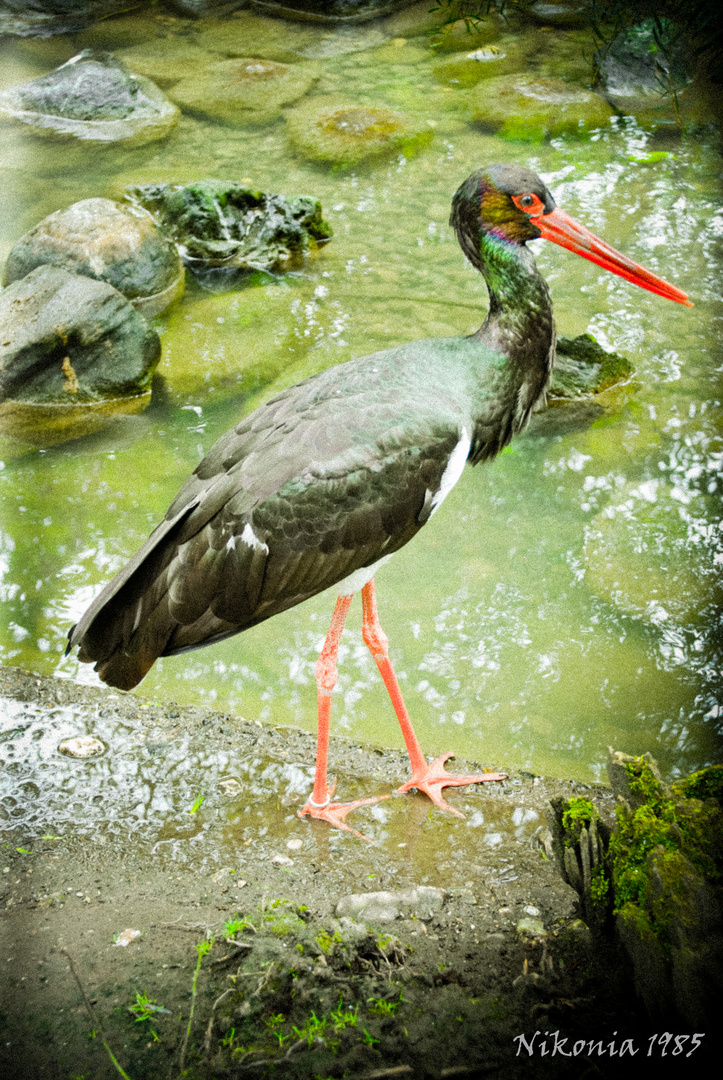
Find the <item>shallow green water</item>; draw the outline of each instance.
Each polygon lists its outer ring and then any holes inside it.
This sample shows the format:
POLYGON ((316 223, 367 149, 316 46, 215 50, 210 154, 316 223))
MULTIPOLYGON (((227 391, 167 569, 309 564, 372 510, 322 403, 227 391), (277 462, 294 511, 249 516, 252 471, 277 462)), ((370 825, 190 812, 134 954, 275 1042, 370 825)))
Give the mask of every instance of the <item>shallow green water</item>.
MULTIPOLYGON (((687 771, 720 756, 720 616, 715 581, 721 545, 720 256, 723 210, 715 135, 651 138, 629 121, 618 121, 583 142, 565 138, 541 145, 505 142, 468 125, 461 110, 464 93, 441 87, 432 77, 432 55, 423 37, 326 59, 316 93, 341 93, 353 101, 396 106, 431 123, 435 136, 427 153, 354 173, 317 168, 291 156, 282 121, 246 131, 185 117, 170 139, 132 152, 50 152, 49 145, 6 131, 0 254, 42 216, 83 197, 119 194, 126 182, 244 176, 268 191, 317 194, 336 233, 332 242, 301 269, 273 283, 213 297, 189 287, 183 302, 157 319, 164 343, 163 386, 147 413, 103 434, 43 452, 7 453, 3 471, 2 596, 7 616, 0 631, 0 659, 39 671, 94 681, 93 672, 62 656, 67 630, 101 586, 141 544, 203 452, 250 407, 263 382, 285 385, 322 366, 420 337, 470 333, 484 318, 486 291, 482 279, 465 262, 447 223, 451 194, 472 169, 493 161, 517 161, 540 171, 563 207, 616 246, 691 293, 694 310, 664 302, 543 241, 534 245, 540 268, 550 283, 561 333, 588 332, 631 358, 636 380, 610 399, 608 413, 591 425, 566 423, 531 429, 492 465, 468 471, 431 524, 377 576, 380 613, 421 742, 428 752, 452 749, 490 765, 586 779, 602 777, 608 744, 631 753, 650 749, 668 773, 687 771), (652 165, 631 161, 654 147, 675 155, 652 165)), ((202 702, 274 723, 315 724, 314 665, 334 603, 329 593, 219 646, 158 662, 137 693, 182 702, 202 702)), ((359 632, 360 609, 356 600, 343 644, 334 715, 335 729, 381 745, 400 745, 398 727, 359 632)), ((6 56, 13 83, 53 67, 15 45, 6 56)))

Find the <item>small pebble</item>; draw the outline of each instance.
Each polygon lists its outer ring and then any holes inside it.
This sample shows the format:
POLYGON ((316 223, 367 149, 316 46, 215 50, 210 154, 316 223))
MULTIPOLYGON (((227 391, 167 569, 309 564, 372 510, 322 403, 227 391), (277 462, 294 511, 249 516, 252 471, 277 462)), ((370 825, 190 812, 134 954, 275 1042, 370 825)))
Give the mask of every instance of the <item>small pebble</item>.
POLYGON ((236 884, 236 888, 242 888, 246 886, 247 882, 244 880, 239 880, 236 884))
POLYGON ((274 854, 271 859, 272 864, 279 866, 289 867, 294 865, 292 859, 287 856, 280 854, 274 854))
POLYGON ((287 841, 287 849, 292 850, 300 850, 303 846, 303 840, 299 838, 292 838, 287 841))
POLYGON ((540 910, 533 906, 529 905, 524 908, 525 913, 531 916, 536 917, 541 914, 540 910))
POLYGON ((120 933, 114 943, 115 946, 120 947, 127 947, 132 941, 141 936, 141 931, 136 929, 129 928, 120 933))
POLYGON ((234 797, 240 794, 242 790, 242 785, 235 778, 230 778, 220 782, 219 785, 221 791, 223 795, 234 797))
POLYGON ((101 755, 106 752, 107 747, 101 740, 91 736, 79 736, 69 738, 62 741, 58 747, 58 751, 66 756, 83 759, 101 755))

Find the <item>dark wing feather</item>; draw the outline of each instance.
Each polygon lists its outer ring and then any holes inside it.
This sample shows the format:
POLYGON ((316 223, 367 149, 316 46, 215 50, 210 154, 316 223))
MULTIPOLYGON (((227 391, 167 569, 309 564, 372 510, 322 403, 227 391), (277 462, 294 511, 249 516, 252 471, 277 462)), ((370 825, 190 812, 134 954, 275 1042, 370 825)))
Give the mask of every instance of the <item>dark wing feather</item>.
POLYGON ((80 644, 79 659, 94 662, 102 679, 125 690, 137 684, 158 656, 174 654, 227 637, 291 607, 403 546, 423 525, 428 515, 429 493, 436 491, 462 426, 458 408, 440 408, 440 398, 414 398, 404 417, 394 387, 370 390, 368 372, 355 381, 353 368, 346 380, 342 410, 331 372, 296 386, 259 409, 218 441, 175 498, 165 519, 134 558, 94 602, 70 635, 70 646, 80 644))

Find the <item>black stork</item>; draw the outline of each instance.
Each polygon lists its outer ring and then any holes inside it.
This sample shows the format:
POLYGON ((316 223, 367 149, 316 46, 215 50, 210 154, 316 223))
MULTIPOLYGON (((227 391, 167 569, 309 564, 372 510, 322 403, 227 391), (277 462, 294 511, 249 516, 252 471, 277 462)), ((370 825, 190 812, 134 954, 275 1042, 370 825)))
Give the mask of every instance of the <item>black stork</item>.
POLYGON ((555 328, 549 291, 526 244, 533 239, 546 238, 661 296, 689 306, 687 295, 615 250, 558 208, 543 181, 528 168, 500 163, 474 172, 454 194, 450 220, 466 258, 484 275, 489 293, 489 312, 481 328, 471 336, 421 340, 347 362, 304 381, 268 401, 220 438, 195 470, 143 547, 103 590, 70 633, 68 649, 79 645, 79 660, 93 663, 104 682, 126 690, 138 684, 158 657, 181 653, 235 635, 333 586, 338 600, 316 669, 318 693, 318 740, 314 790, 301 812, 355 833, 344 821, 349 811, 378 799, 332 803, 335 784, 326 782, 331 696, 337 677, 337 650, 353 594, 362 591, 363 634, 390 695, 410 757, 411 777, 399 790, 419 789, 441 808, 457 813, 442 797, 442 788, 504 779, 504 774, 450 775, 443 766, 451 752, 427 763, 417 740, 389 658, 387 639, 378 623, 374 574, 429 521, 460 477, 465 463, 475 465, 497 455, 524 426, 547 390, 555 351, 555 328))

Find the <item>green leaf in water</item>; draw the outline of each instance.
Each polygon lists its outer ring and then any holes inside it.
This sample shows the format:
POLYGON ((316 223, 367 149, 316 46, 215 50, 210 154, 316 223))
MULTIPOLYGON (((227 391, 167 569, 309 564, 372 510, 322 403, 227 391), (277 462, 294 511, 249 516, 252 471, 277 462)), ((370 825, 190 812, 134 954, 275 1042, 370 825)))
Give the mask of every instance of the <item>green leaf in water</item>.
POLYGON ((195 814, 200 808, 205 801, 205 796, 198 796, 194 802, 188 814, 195 814))

